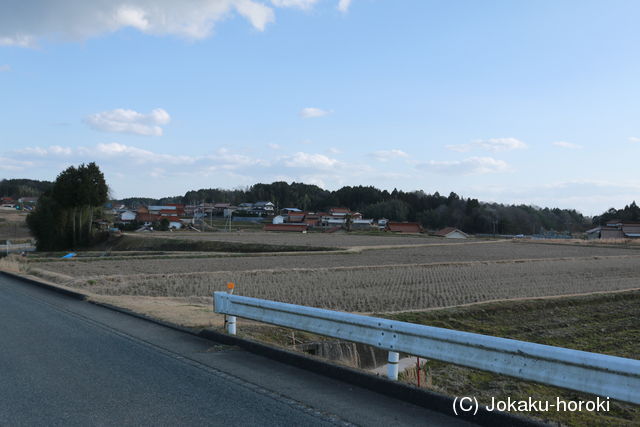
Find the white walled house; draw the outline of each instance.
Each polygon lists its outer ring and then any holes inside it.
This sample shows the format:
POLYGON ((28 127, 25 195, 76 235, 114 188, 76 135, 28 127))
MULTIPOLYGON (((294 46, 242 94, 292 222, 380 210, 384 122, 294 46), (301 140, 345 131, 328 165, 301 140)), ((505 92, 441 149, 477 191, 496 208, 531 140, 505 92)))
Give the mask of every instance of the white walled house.
POLYGON ((127 211, 122 212, 120 215, 120 220, 123 222, 127 222, 134 221, 136 218, 136 212, 130 211, 127 210, 127 211))
POLYGON ((449 227, 438 231, 439 232, 433 233, 437 236, 443 237, 445 238, 462 239, 466 239, 470 237, 467 234, 457 228, 449 227))
POLYGON ((181 229, 183 227, 183 223, 180 221, 173 221, 173 220, 169 222, 169 228, 181 229))

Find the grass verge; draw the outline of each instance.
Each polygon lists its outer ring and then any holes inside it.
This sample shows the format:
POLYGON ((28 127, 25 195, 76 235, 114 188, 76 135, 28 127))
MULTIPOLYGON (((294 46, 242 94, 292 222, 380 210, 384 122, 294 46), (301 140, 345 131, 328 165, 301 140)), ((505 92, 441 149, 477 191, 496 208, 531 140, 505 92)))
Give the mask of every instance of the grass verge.
MULTIPOLYGON (((397 314, 384 316, 397 320, 545 344, 636 359, 640 354, 640 291, 625 292, 543 300, 512 301, 483 304, 469 307, 397 314)), ((502 399, 526 400, 530 397, 536 400, 555 402, 557 397, 566 400, 594 400, 595 396, 530 382, 520 381, 504 376, 456 366, 436 361, 429 361, 429 380, 435 390, 454 396, 475 396, 482 404, 490 404, 491 398, 502 399)), ((578 426, 587 425, 640 425, 640 406, 611 400, 611 411, 607 413, 579 412, 542 412, 523 414, 549 421, 578 426)), ((416 372, 407 372, 406 378, 415 382, 416 372)))
POLYGON ((258 243, 248 243, 217 241, 189 240, 173 239, 169 238, 121 236, 104 243, 91 250, 132 251, 179 251, 202 252, 220 252, 243 253, 274 252, 320 251, 327 251, 338 250, 338 248, 288 245, 278 245, 258 243))

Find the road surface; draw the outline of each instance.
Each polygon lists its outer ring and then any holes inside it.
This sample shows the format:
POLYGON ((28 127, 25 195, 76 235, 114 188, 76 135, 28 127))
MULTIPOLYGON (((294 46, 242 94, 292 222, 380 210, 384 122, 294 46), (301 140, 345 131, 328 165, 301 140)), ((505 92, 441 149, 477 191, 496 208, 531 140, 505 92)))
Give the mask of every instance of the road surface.
POLYGON ((460 420, 259 356, 234 347, 229 347, 82 301, 77 300, 0 275, 0 425, 243 425, 404 425, 469 425, 460 420))

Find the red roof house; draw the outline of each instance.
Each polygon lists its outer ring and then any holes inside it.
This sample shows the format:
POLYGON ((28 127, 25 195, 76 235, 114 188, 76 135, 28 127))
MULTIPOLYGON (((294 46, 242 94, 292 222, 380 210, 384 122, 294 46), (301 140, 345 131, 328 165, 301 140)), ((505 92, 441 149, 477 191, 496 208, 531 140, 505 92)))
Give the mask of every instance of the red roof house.
POLYGON ((388 231, 402 233, 420 233, 423 231, 421 225, 415 222, 388 222, 386 226, 386 230, 388 231))
POLYGON ((147 213, 142 213, 138 212, 136 216, 136 220, 140 222, 155 222, 160 220, 160 215, 153 214, 147 213))
POLYGON ((279 231, 300 232, 307 231, 309 225, 305 224, 267 224, 263 227, 265 231, 279 231))

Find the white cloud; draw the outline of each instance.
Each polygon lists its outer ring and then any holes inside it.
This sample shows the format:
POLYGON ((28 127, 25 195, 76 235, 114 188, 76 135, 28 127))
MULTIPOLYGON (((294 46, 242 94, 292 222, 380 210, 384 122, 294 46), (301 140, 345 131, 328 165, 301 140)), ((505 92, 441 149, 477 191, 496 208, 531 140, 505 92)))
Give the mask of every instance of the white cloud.
POLYGON ((237 13, 245 18, 258 30, 263 31, 267 25, 275 20, 273 9, 260 2, 253 0, 101 0, 94 1, 70 0, 62 2, 55 0, 31 0, 17 8, 14 1, 0 3, 0 45, 10 45, 22 47, 34 47, 39 39, 45 37, 53 37, 65 40, 83 40, 103 34, 117 31, 124 28, 134 28, 147 34, 158 35, 173 35, 195 40, 206 38, 211 34, 216 23, 237 13))
POLYGON ((204 156, 203 159, 215 163, 217 168, 227 170, 231 170, 245 167, 256 166, 269 166, 270 162, 264 159, 257 159, 241 154, 234 153, 225 148, 220 148, 212 155, 204 156))
POLYGON ((140 113, 133 110, 119 109, 93 114, 83 120, 90 126, 95 129, 107 132, 129 133, 150 136, 160 136, 164 133, 161 125, 167 125, 170 121, 170 115, 162 108, 153 109, 149 114, 140 113))
POLYGON ((99 154, 99 158, 125 158, 139 164, 154 163, 160 163, 178 165, 187 165, 195 163, 197 158, 184 155, 179 155, 161 154, 131 146, 117 143, 108 143, 104 144, 99 144, 89 150, 85 148, 78 149, 78 154, 87 155, 93 152, 99 154))
POLYGON ((0 156, 0 170, 9 172, 17 172, 26 170, 33 167, 34 163, 30 161, 23 161, 15 159, 8 157, 4 157, 0 156))
MULTIPOLYGON (((31 47, 35 45, 35 37, 22 34, 15 34, 11 36, 0 36, 0 46, 11 46, 22 47, 26 48, 27 47, 31 47)), ((2 16, 0 13, 0 23, 2 16)))
POLYGON ((28 147, 24 149, 16 150, 13 152, 20 154, 31 156, 43 157, 52 156, 69 156, 73 154, 73 149, 68 147, 64 147, 55 145, 44 148, 36 147, 28 147))
POLYGON ((489 138, 491 139, 479 140, 475 140, 468 144, 450 145, 445 146, 447 149, 458 152, 467 152, 476 149, 480 149, 493 152, 501 152, 527 148, 527 145, 522 141, 515 138, 489 138))
POLYGON ((372 153, 370 155, 379 161, 385 162, 392 159, 399 158, 405 158, 409 157, 407 153, 401 150, 397 149, 392 149, 390 150, 379 150, 372 153))
POLYGON ((330 114, 333 112, 330 110, 324 110, 319 108, 309 107, 305 107, 307 108, 303 108, 300 112, 301 117, 306 118, 313 118, 322 117, 330 114))
POLYGON ((342 151, 339 149, 334 147, 330 147, 326 149, 326 153, 327 152, 331 154, 340 154, 342 151))
POLYGON ((352 0, 339 0, 338 6, 338 10, 344 13, 346 13, 348 10, 350 6, 352 0))
POLYGON ((324 170, 333 168, 341 164, 338 160, 321 154, 315 154, 302 152, 298 152, 294 154, 283 158, 284 164, 288 167, 303 168, 322 169, 324 170))
POLYGON ((400 179, 401 175, 394 175, 394 170, 378 170, 364 162, 340 160, 327 153, 308 152, 284 153, 276 151, 261 151, 254 155, 250 149, 242 150, 229 147, 220 147, 211 152, 185 155, 182 146, 170 152, 144 148, 117 142, 109 142, 94 145, 80 146, 33 146, 0 153, 0 170, 7 177, 21 177, 26 173, 39 179, 54 179, 59 172, 70 165, 96 161, 119 198, 135 194, 160 197, 172 194, 182 194, 191 189, 204 188, 211 185, 213 178, 218 186, 229 188, 261 182, 270 182, 287 177, 286 181, 295 181, 316 184, 324 188, 338 188, 345 185, 383 185, 391 179, 400 179), (149 186, 151 176, 154 184, 149 186))
POLYGON ((154 179, 163 178, 166 176, 166 170, 162 168, 159 168, 155 167, 157 168, 152 168, 148 175, 154 179))
POLYGON ((416 165, 420 169, 439 173, 455 175, 480 174, 497 173, 511 170, 506 162, 489 157, 472 157, 463 160, 455 161, 430 161, 416 165))
POLYGON ((558 142, 553 142, 552 145, 563 148, 570 149, 582 149, 583 147, 581 145, 569 142, 563 141, 556 141, 558 142))
POLYGON ((235 6, 238 13, 250 21, 253 26, 260 31, 265 31, 266 25, 275 21, 273 10, 262 4, 249 0, 237 0, 235 6))
POLYGON ((286 7, 302 9, 310 9, 316 4, 318 0, 271 0, 272 4, 277 7, 286 7))
POLYGON ((278 150, 282 149, 282 146, 278 144, 274 143, 270 143, 266 145, 271 149, 274 150, 278 150))
POLYGON ((640 142, 640 137, 630 137, 628 138, 629 142, 636 143, 640 142))
POLYGON ((6 64, 4 65, 0 65, 0 72, 7 72, 11 71, 11 66, 6 64))
POLYGON ((55 146, 43 147, 28 147, 23 149, 7 152, 7 158, 18 161, 25 157, 31 160, 36 160, 42 163, 49 161, 58 161, 62 159, 67 162, 78 162, 97 161, 101 163, 116 164, 125 168, 127 165, 139 167, 141 165, 161 165, 168 169, 173 167, 176 174, 185 172, 184 166, 193 167, 193 172, 208 170, 233 170, 253 166, 268 166, 269 162, 263 159, 254 158, 233 152, 225 148, 219 148, 212 154, 195 156, 160 153, 116 142, 99 144, 92 146, 68 147, 55 146))

